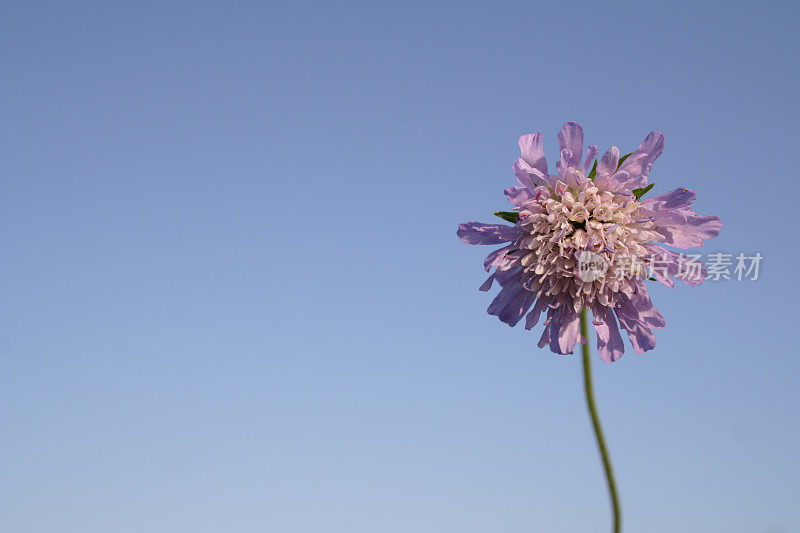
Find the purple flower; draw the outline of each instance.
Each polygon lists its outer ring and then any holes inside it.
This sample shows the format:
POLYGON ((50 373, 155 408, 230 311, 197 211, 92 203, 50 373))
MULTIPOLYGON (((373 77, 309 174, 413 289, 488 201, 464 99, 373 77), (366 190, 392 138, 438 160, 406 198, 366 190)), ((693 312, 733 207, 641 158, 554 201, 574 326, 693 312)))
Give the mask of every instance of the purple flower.
POLYGON ((457 234, 467 244, 506 244, 486 257, 485 270, 494 270, 479 290, 488 291, 495 281, 502 287, 487 311, 512 327, 526 317, 525 328, 531 330, 545 313, 544 330, 538 345, 561 354, 572 353, 577 342, 586 343, 578 331, 581 310, 592 310, 599 354, 606 363, 616 361, 625 352, 619 327, 625 330, 637 354, 655 348, 654 328, 664 327, 664 318, 651 302, 645 284, 648 276, 672 288, 675 278, 695 286, 706 276, 702 267, 690 279, 682 275, 685 257, 659 245, 691 249, 716 236, 723 227, 719 217, 697 215, 690 206, 697 193, 684 187, 642 201, 651 168, 664 149, 665 137, 661 132, 651 132, 634 152, 623 158, 614 145, 596 162, 597 145, 590 145, 583 159, 583 128, 575 122, 567 122, 558 135, 560 157, 556 165, 557 175, 549 174, 540 132, 519 137, 521 156, 512 166, 521 186, 510 187, 504 191, 514 210, 503 217, 517 222, 513 226, 472 222, 460 224, 457 234), (597 269, 599 263, 604 268, 587 272, 586 263, 597 269), (595 168, 587 172, 594 160, 595 168))

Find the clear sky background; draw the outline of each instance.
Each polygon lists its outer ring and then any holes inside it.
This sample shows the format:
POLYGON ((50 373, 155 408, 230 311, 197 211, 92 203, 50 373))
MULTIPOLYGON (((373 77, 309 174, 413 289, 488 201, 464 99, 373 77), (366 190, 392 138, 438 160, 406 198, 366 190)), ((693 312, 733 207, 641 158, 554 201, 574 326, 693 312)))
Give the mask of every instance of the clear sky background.
POLYGON ((610 523, 605 485, 582 396, 580 358, 537 349, 539 333, 509 328, 485 313, 492 296, 478 291, 486 247, 467 247, 454 235, 461 220, 493 221, 492 211, 507 207, 502 189, 516 183, 511 169, 519 135, 541 129, 552 165, 558 128, 568 119, 582 122, 589 142, 632 151, 651 129, 665 131, 668 146, 652 172, 656 194, 684 185, 698 190, 697 212, 722 216, 725 228, 706 250, 764 255, 760 280, 651 289, 667 321, 654 352, 606 365, 594 357, 597 396, 618 477, 627 533, 800 533, 800 407, 797 309, 799 9, 791 2, 516 2, 290 2, 4 2, 0 14, 2 152, 0 202, 0 530, 11 533, 271 532, 280 533, 605 533, 610 523))

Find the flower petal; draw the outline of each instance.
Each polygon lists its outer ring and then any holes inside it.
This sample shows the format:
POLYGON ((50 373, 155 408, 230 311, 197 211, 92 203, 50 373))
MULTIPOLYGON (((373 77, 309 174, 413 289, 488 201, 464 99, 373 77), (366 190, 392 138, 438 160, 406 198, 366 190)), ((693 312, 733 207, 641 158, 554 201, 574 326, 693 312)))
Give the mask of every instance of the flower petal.
POLYGON ((641 207, 647 208, 655 210, 657 208, 673 209, 690 205, 697 197, 696 193, 693 189, 689 189, 681 187, 669 192, 643 200, 640 204, 641 207))
POLYGON ((674 287, 673 277, 691 286, 696 286, 700 285, 707 275, 707 270, 698 261, 696 276, 688 277, 688 264, 695 262, 690 258, 656 245, 650 245, 649 248, 656 262, 655 264, 651 263, 651 274, 661 283, 669 287, 674 287))
POLYGON ((619 170, 627 172, 631 176, 631 181, 636 183, 625 184, 627 188, 641 187, 647 184, 647 178, 652 167, 655 161, 663 152, 665 144, 665 137, 662 132, 652 131, 640 145, 622 164, 619 170))
POLYGON ((534 194, 531 189, 527 187, 515 186, 508 188, 504 191, 510 203, 516 207, 518 207, 528 200, 533 198, 534 194))
POLYGON ((523 268, 520 266, 518 261, 516 261, 497 269, 495 273, 497 282, 503 287, 519 282, 521 278, 523 268), (516 262, 516 266, 509 266, 511 265, 515 265, 516 262))
POLYGON ((558 135, 558 141, 560 150, 563 156, 565 149, 572 152, 566 162, 567 167, 580 167, 580 161, 583 151, 584 134, 581 125, 573 121, 568 121, 562 128, 558 135))
POLYGON ((525 314, 533 303, 535 299, 535 294, 525 289, 521 283, 514 283, 504 287, 490 305, 488 309, 488 313, 497 317, 503 322, 512 327, 516 325, 525 314))
POLYGON ((627 183, 632 183, 637 180, 629 180, 630 177, 628 173, 624 171, 617 171, 613 174, 596 178, 595 183, 598 188, 602 190, 612 191, 612 192, 627 188, 632 189, 627 183))
POLYGON ((643 282, 636 282, 636 292, 629 297, 622 295, 618 298, 619 306, 614 309, 617 318, 621 327, 626 330, 634 350, 637 354, 653 349, 656 343, 656 338, 652 328, 662 328, 665 324, 662 314, 653 306, 643 282))
POLYGON ((680 248, 694 248, 704 245, 703 241, 717 236, 722 228, 721 220, 715 216, 704 216, 698 215, 691 209, 690 205, 697 197, 695 190, 684 188, 679 188, 643 201, 639 205, 640 211, 652 220, 657 227, 656 231, 664 237, 660 242, 680 248))
POLYGON ((712 238, 718 235, 721 230, 723 225, 719 217, 710 215, 702 216, 692 213, 683 224, 672 224, 659 227, 657 231, 664 237, 661 242, 674 247, 688 249, 703 246, 704 241, 712 238))
POLYGON ((641 354, 654 348, 656 344, 656 337, 652 330, 641 323, 634 320, 631 320, 620 314, 619 310, 616 310, 620 325, 627 331, 632 347, 636 353, 641 354))
POLYGON ((602 157, 597 168, 597 178, 608 176, 612 175, 617 169, 620 152, 616 146, 611 146, 607 152, 602 157))
POLYGON ((577 342, 579 331, 579 314, 569 309, 562 305, 553 312, 552 319, 549 326, 550 350, 556 353, 563 354, 568 354, 572 353, 577 342))
POLYGON ((520 158, 513 165, 514 172, 520 184, 531 190, 535 189, 539 185, 551 184, 551 180, 548 175, 542 173, 537 169, 530 166, 527 162, 520 158))
POLYGON ((484 262, 484 267, 487 272, 493 267, 499 267, 510 261, 506 256, 508 253, 514 249, 514 245, 508 245, 491 252, 486 258, 484 262))
POLYGON ((491 289, 493 281, 494 281, 496 274, 492 273, 486 280, 479 288, 479 291, 485 292, 491 289))
POLYGON ((540 348, 542 348, 550 343, 549 327, 546 326, 543 332, 537 345, 540 348))
POLYGON ((612 308, 596 304, 592 309, 594 318, 593 323, 594 328, 597 334, 597 344, 598 352, 602 360, 609 364, 621 358, 624 353, 624 346, 612 308))
POLYGON ((536 302, 532 310, 527 314, 526 320, 525 329, 528 330, 532 329, 538 322, 540 316, 542 312, 548 308, 549 299, 545 296, 541 296, 536 302))
POLYGON ((580 318, 579 314, 572 311, 569 311, 564 314, 561 325, 559 337, 559 344, 562 354, 572 353, 578 340, 579 334, 579 324, 580 318))
POLYGON ((593 161, 597 155, 598 151, 597 145, 593 144, 588 147, 587 152, 586 158, 584 162, 583 167, 584 172, 591 167, 593 161))
POLYGON ((562 181, 567 182, 567 174, 570 173, 570 162, 574 159, 572 150, 565 148, 560 151, 560 159, 557 161, 556 166, 559 173, 559 177, 562 181))
POLYGON ((583 169, 581 168, 570 166, 568 162, 573 158, 571 150, 565 149, 561 152, 561 157, 557 163, 557 167, 559 170, 559 175, 553 183, 554 186, 560 179, 567 187, 580 187, 583 182, 587 181, 583 169))
POLYGON ((518 143, 520 148, 522 159, 531 167, 538 170, 543 176, 548 176, 548 168, 542 145, 542 136, 541 132, 535 132, 537 133, 522 135, 519 139, 518 143))
POLYGON ((486 224, 473 221, 459 224, 457 235, 462 241, 468 244, 484 245, 499 244, 505 242, 513 241, 521 233, 519 228, 498 224, 486 224))
POLYGON ((636 285, 637 290, 629 299, 641 319, 648 324, 656 328, 663 328, 666 324, 663 316, 657 308, 653 305, 644 282, 640 280, 636 285))

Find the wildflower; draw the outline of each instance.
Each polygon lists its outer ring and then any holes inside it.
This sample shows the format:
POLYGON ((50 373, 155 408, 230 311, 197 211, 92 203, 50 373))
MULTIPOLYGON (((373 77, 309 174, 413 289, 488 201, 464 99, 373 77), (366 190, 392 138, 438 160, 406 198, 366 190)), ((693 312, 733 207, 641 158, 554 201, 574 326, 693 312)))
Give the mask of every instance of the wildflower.
POLYGON ((662 328, 666 321, 652 303, 645 284, 648 270, 662 283, 673 288, 675 279, 698 286, 707 275, 704 269, 697 277, 680 276, 685 257, 662 247, 695 248, 717 235, 723 226, 718 216, 699 216, 689 207, 697 195, 692 189, 680 188, 642 201, 653 164, 664 149, 665 137, 661 132, 651 132, 634 152, 620 158, 620 150, 614 145, 597 161, 597 145, 589 146, 583 158, 584 130, 575 122, 566 123, 558 135, 560 154, 555 175, 550 174, 542 147, 541 132, 520 136, 521 157, 512 166, 520 184, 504 191, 514 211, 497 213, 514 225, 468 222, 459 225, 458 236, 467 244, 505 245, 488 255, 484 263, 486 271, 494 270, 479 290, 488 291, 496 280, 501 289, 487 311, 512 327, 525 318, 525 328, 531 330, 545 313, 544 330, 538 345, 561 354, 572 353, 577 342, 587 342, 579 332, 580 315, 584 309, 592 310, 599 354, 606 363, 618 360, 625 351, 619 327, 626 331, 635 352, 642 353, 655 347, 654 328, 662 328), (581 276, 581 252, 591 252, 605 259, 604 275, 581 276))

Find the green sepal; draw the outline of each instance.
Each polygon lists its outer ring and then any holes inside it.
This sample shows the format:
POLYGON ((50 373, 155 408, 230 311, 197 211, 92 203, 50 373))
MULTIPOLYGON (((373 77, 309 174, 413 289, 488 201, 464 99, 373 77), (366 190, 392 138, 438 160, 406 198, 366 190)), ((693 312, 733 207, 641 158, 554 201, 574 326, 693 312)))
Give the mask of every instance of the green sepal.
POLYGON ((637 200, 638 200, 654 187, 655 183, 652 183, 647 186, 646 187, 633 189, 632 191, 637 200))
POLYGON ((591 170, 587 177, 590 180, 594 181, 594 180, 596 176, 597 163, 597 159, 595 159, 591 170))
POLYGON ((620 157, 618 161, 617 170, 619 169, 622 164, 632 153, 628 153, 620 157))
POLYGON ((502 219, 512 223, 516 223, 519 218, 519 213, 515 212, 502 211, 498 211, 493 214, 502 219))

